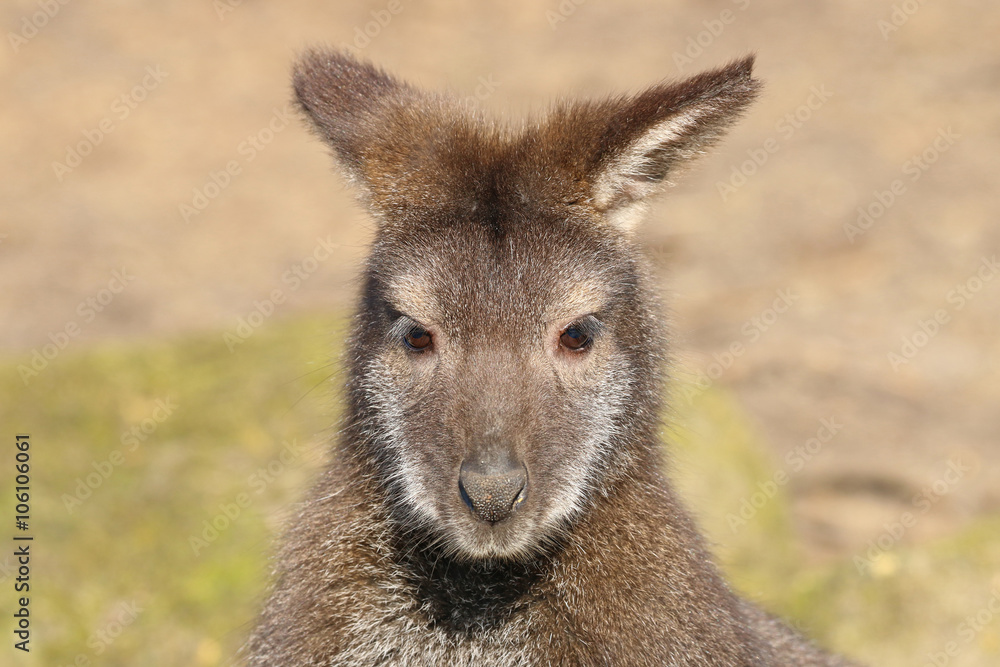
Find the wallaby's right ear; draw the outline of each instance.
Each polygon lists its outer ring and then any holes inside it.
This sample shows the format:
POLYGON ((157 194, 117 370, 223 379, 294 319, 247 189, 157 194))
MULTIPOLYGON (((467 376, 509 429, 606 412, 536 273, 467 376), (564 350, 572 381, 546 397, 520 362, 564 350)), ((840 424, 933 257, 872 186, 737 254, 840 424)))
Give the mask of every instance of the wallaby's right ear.
POLYGON ((649 197, 661 190, 682 165, 714 144, 739 117, 758 94, 761 84, 752 75, 753 55, 725 66, 680 81, 653 86, 639 94, 596 102, 571 104, 557 110, 550 119, 551 143, 564 151, 561 162, 576 174, 577 180, 589 184, 589 198, 610 223, 628 232, 635 227, 649 197))
POLYGON ((319 136, 333 149, 336 158, 352 180, 367 185, 370 180, 365 173, 367 154, 377 147, 386 145, 386 117, 415 102, 421 96, 417 90, 395 79, 369 63, 359 61, 346 53, 326 50, 311 50, 303 55, 293 69, 293 85, 298 103, 310 120, 319 136))

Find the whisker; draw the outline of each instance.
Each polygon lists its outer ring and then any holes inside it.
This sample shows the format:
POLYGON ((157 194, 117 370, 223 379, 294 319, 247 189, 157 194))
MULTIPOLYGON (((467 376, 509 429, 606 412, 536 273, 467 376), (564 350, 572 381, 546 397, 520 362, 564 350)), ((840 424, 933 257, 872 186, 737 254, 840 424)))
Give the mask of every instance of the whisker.
POLYGON ((311 388, 291 405, 288 409, 285 414, 286 416, 305 398, 317 388, 334 377, 337 373, 331 373, 324 378, 316 384, 311 388))
POLYGON ((282 386, 290 384, 294 382, 307 376, 320 371, 329 367, 337 365, 338 362, 332 360, 332 362, 325 364, 307 372, 293 378, 282 383, 282 386))

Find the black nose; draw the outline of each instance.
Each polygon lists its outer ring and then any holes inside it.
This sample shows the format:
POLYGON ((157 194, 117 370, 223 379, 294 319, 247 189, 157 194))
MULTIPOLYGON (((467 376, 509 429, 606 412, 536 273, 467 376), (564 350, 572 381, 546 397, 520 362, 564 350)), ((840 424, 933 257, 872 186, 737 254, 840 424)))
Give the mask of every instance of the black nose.
POLYGON ((460 468, 459 489, 461 497, 478 519, 492 524, 502 521, 510 516, 516 506, 525 500, 527 477, 524 465, 508 460, 497 462, 487 462, 473 459, 465 461, 460 468))

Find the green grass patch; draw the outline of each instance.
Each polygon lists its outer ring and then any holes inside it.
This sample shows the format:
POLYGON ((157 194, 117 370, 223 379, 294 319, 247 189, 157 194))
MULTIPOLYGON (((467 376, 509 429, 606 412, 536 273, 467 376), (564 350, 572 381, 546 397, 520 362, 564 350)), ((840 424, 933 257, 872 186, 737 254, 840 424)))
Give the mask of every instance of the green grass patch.
POLYGON ((735 400, 717 388, 699 395, 681 414, 664 438, 672 444, 672 474, 680 491, 695 512, 723 569, 737 590, 787 620, 821 644, 874 665, 889 667, 956 667, 1000 665, 1000 516, 980 518, 949 539, 934 543, 893 549, 860 569, 853 557, 827 565, 809 565, 803 558, 792 523, 786 485, 778 485, 775 493, 760 495, 768 501, 749 505, 753 511, 739 512, 783 466, 770 458, 735 400))
MULTIPOLYGON (((344 323, 327 319, 300 320, 264 326, 231 353, 219 335, 140 345, 104 345, 80 351, 66 350, 26 386, 15 368, 24 358, 4 365, 0 390, 0 418, 10 439, 16 431, 31 434, 32 476, 32 650, 23 665, 209 665, 222 663, 240 642, 266 581, 267 553, 283 512, 308 486, 337 420, 332 342, 344 323)), ((11 474, 3 474, 0 497, 10 498, 11 474)), ((7 526, 13 525, 10 501, 1 508, 7 526)))

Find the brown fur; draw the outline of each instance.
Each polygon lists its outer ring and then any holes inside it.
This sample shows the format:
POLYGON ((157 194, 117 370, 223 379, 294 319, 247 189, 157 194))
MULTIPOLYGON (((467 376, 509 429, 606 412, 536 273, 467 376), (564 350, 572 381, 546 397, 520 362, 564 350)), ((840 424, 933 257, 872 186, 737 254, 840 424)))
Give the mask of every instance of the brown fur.
POLYGON ((543 118, 513 129, 501 127, 447 97, 422 92, 342 53, 312 51, 295 68, 296 97, 379 224, 348 349, 348 418, 333 460, 290 530, 278 559, 274 591, 244 652, 249 665, 844 665, 728 591, 664 475, 658 432, 665 350, 656 301, 632 232, 647 197, 659 190, 679 164, 711 145, 753 99, 760 85, 751 75, 752 57, 678 83, 657 85, 638 95, 559 105, 543 118), (518 469, 527 480, 516 503, 504 496, 501 515, 473 510, 488 492, 462 482, 471 463, 489 471, 518 469), (432 343, 424 352, 407 348, 404 338, 426 331, 432 343), (569 331, 591 340, 581 352, 562 342, 569 331))

